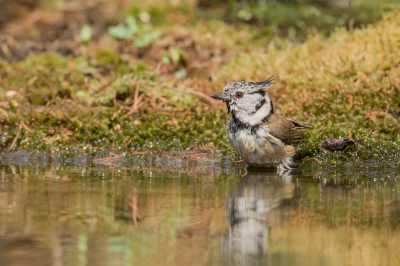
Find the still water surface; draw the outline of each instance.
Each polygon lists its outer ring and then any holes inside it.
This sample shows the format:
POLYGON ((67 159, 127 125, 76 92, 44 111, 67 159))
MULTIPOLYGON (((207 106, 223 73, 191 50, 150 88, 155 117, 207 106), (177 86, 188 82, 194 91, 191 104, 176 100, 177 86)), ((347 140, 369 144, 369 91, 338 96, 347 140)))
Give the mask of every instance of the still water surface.
POLYGON ((0 266, 41 265, 116 265, 319 265, 400 265, 400 172, 395 169, 317 169, 297 170, 282 176, 273 171, 265 172, 248 172, 242 164, 236 168, 213 163, 190 166, 175 165, 163 168, 129 162, 117 164, 97 163, 83 163, 78 159, 68 162, 50 161, 33 163, 25 159, 21 162, 3 160, 0 175, 0 266))

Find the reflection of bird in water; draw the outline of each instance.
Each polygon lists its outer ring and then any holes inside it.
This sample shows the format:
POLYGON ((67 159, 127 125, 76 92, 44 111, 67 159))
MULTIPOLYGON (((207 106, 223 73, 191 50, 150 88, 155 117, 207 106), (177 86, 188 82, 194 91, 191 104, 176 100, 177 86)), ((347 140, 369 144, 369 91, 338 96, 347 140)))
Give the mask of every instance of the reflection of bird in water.
POLYGON ((230 232, 225 235, 222 242, 222 247, 225 258, 226 265, 264 265, 268 264, 268 238, 270 229, 283 224, 283 217, 284 213, 296 207, 295 185, 292 181, 292 177, 288 174, 280 176, 273 172, 249 172, 239 183, 227 202, 228 220, 230 223, 230 232))

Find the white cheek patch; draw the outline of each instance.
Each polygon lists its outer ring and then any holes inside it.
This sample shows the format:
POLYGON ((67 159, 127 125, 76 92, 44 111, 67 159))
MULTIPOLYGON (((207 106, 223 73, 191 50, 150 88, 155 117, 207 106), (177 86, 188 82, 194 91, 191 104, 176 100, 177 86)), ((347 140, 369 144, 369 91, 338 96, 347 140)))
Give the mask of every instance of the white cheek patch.
POLYGON ((270 100, 268 96, 265 97, 266 102, 264 104, 258 111, 253 114, 249 114, 248 112, 244 111, 237 111, 237 117, 241 122, 250 124, 251 125, 255 125, 261 123, 264 118, 269 114, 271 113, 271 104, 270 100))

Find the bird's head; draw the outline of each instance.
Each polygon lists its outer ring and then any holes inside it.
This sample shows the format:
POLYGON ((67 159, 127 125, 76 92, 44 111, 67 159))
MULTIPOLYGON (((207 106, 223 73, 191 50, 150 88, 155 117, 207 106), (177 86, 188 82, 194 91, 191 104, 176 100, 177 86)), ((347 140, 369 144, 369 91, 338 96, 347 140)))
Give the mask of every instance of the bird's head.
POLYGON ((273 77, 261 82, 246 82, 242 81, 238 82, 231 82, 227 85, 223 87, 223 93, 211 95, 212 98, 220 100, 226 103, 228 112, 232 114, 233 118, 237 119, 242 122, 254 125, 261 123, 263 119, 273 113, 273 107, 272 102, 268 95, 263 89, 271 87, 274 80, 273 77))

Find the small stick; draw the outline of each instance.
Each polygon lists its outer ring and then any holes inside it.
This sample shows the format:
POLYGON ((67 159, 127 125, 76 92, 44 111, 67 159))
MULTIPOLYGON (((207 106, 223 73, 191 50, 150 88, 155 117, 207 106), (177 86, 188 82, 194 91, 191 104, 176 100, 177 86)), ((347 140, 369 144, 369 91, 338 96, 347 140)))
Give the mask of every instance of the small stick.
POLYGON ((368 118, 374 122, 376 122, 374 118, 370 116, 371 115, 367 112, 364 112, 364 115, 368 118))
POLYGON ((308 158, 311 159, 316 160, 318 163, 323 164, 321 161, 316 158, 312 157, 314 158, 308 158))
POLYGON ((190 90, 185 90, 188 92, 192 94, 196 95, 204 100, 209 103, 212 104, 221 103, 217 100, 215 100, 210 97, 208 96, 210 95, 207 95, 201 92, 190 90))
POLYGON ((30 133, 33 134, 33 131, 22 121, 21 120, 21 124, 24 129, 30 133))
POLYGON ((18 132, 17 133, 12 143, 8 149, 7 152, 10 152, 15 144, 17 140, 19 137, 22 127, 22 121, 19 126, 18 132))

